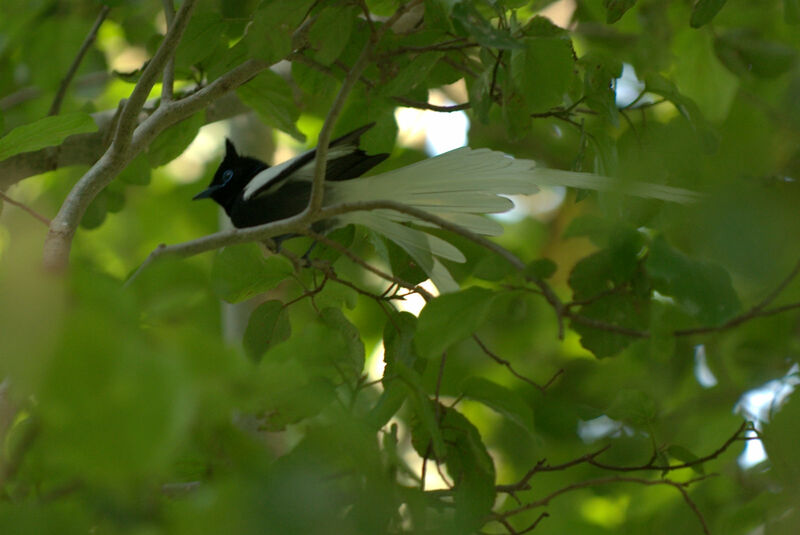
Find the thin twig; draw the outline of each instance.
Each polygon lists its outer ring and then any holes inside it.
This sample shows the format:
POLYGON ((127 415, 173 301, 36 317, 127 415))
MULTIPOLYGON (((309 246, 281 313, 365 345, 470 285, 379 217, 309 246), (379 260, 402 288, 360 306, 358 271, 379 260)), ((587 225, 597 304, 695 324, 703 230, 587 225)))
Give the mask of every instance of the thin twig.
POLYGON ((100 27, 110 11, 110 6, 104 5, 101 9, 92 27, 83 42, 76 56, 66 74, 62 80, 49 110, 48 115, 58 115, 67 90, 82 61, 92 44, 95 40, 100 27))
POLYGON ((6 195, 4 192, 0 191, 0 199, 25 211, 44 224, 49 227, 51 222, 48 218, 40 214, 31 208, 24 204, 14 200, 6 195))
MULTIPOLYGON (((473 334, 472 338, 479 346, 484 353, 496 362, 507 368, 512 375, 525 382, 533 386, 544 393, 545 387, 537 383, 531 379, 523 375, 516 371, 508 360, 504 359, 493 352, 488 348, 478 336, 473 334)), ((554 378, 561 374, 559 372, 547 383, 550 384, 553 382, 554 378)))
POLYGON ((677 336, 681 336, 711 332, 729 329, 756 317, 762 317, 776 314, 788 310, 800 307, 800 303, 794 303, 765 310, 786 288, 800 273, 800 259, 793 269, 781 283, 761 301, 744 314, 738 316, 719 326, 710 326, 678 330, 673 333, 677 336))
POLYGON ((432 299, 433 295, 420 286, 409 283, 393 275, 386 273, 363 260, 341 244, 309 229, 301 233, 337 251, 346 256, 352 261, 363 268, 388 281, 419 294, 427 301, 432 299))
POLYGON ((428 110, 445 113, 450 113, 464 110, 472 108, 469 102, 447 106, 443 106, 432 104, 431 103, 418 101, 401 96, 395 96, 391 98, 399 103, 412 108, 428 110))
POLYGON ((678 482, 667 479, 656 479, 652 480, 625 476, 613 476, 579 482, 563 487, 540 499, 503 513, 494 513, 490 519, 494 520, 499 517, 507 518, 526 511, 548 505, 550 501, 563 494, 580 489, 615 483, 634 483, 647 486, 666 485, 673 487, 680 492, 683 498, 698 518, 704 533, 709 535, 710 531, 702 514, 685 489, 697 482, 704 480, 707 476, 692 479, 685 482, 678 482))

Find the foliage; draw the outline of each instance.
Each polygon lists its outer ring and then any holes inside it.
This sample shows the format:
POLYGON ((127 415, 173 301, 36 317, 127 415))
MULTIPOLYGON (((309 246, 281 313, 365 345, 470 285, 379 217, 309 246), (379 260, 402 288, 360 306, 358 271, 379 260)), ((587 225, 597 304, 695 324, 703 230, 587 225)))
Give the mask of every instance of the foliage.
MULTIPOLYGON (((4 533, 706 533, 795 533, 798 528, 798 396, 751 424, 733 410, 742 393, 784 376, 798 360, 798 176, 800 172, 800 7, 796 0, 733 1, 363 0, 183 1, 174 12, 169 1, 6 1, 0 24, 0 324, 3 328, 0 366, 0 526, 4 533), (396 148, 398 106, 469 114, 471 146, 488 146, 553 167, 687 188, 704 194, 697 204, 679 205, 609 193, 572 192, 546 219, 506 222, 504 234, 490 242, 453 229, 436 233, 462 249, 468 262, 446 264, 461 289, 434 296, 414 260, 386 238, 350 227, 322 238, 306 259, 309 239, 289 240, 277 255, 250 244, 287 232, 287 226, 219 234, 211 206, 188 202, 213 173, 215 160, 192 183, 176 161, 205 125, 253 111, 262 123, 308 145, 374 121, 362 144, 368 152, 393 151, 383 171, 424 158, 416 148, 396 148), (741 469, 735 460, 758 429, 770 459, 759 469, 741 469), (702 345, 716 385, 700 385, 692 359, 702 345), (428 103, 431 90, 466 99, 455 106, 428 103), (568 9, 566 30, 542 14, 568 9), (417 318, 402 308, 414 298, 426 302, 417 318), (609 427, 592 436, 587 421, 609 427), (626 86, 633 68, 640 83, 626 86), (119 58, 138 57, 133 69, 119 58)), ((250 145, 269 151, 272 137, 250 145)))

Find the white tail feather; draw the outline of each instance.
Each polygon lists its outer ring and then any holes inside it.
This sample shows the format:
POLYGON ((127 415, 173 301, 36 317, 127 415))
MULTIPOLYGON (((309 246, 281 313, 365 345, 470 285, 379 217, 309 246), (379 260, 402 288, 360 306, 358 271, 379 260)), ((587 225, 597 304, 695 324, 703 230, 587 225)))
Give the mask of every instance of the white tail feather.
MULTIPOLYGON (((364 178, 327 184, 326 204, 363 201, 390 200, 409 205, 429 212, 478 234, 496 235, 501 233, 502 227, 482 214, 505 212, 513 207, 513 202, 503 195, 537 193, 538 185, 574 187, 602 191, 616 191, 626 194, 681 203, 690 203, 700 199, 700 195, 692 191, 660 185, 621 180, 594 174, 538 168, 532 160, 515 159, 496 151, 464 147, 388 172, 364 178)), ((350 212, 337 218, 340 224, 357 223, 365 226, 385 236, 398 244, 430 275, 442 292, 458 288, 446 268, 431 255, 458 262, 465 261, 463 254, 448 242, 402 224, 410 222, 423 226, 432 226, 412 216, 389 210, 377 210, 369 212, 350 212)))

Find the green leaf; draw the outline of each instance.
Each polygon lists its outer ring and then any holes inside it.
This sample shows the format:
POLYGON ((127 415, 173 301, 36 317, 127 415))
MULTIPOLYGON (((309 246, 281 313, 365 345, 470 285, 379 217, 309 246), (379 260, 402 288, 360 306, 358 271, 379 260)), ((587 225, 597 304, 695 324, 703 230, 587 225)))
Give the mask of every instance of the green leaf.
POLYGON ((542 280, 547 279, 553 276, 557 270, 557 264, 551 260, 546 258, 542 258, 534 261, 526 267, 525 274, 542 280))
POLYGON ((264 122, 289 134, 301 141, 305 141, 305 136, 298 130, 295 124, 300 114, 295 104, 291 89, 286 81, 277 74, 270 70, 265 70, 244 85, 236 89, 237 96, 248 106, 255 110, 264 122))
POLYGON ((795 25, 800 23, 800 0, 783 0, 784 10, 784 21, 788 24, 795 25))
POLYGON ((604 0, 604 6, 606 7, 607 13, 606 20, 607 24, 612 24, 618 21, 624 14, 628 10, 636 4, 636 0, 604 0))
POLYGON ((78 134, 96 132, 97 126, 90 114, 76 112, 46 117, 27 124, 16 127, 0 139, 0 161, 4 160, 19 153, 35 151, 46 147, 60 144, 67 137, 78 134))
POLYGON ((386 17, 390 16, 395 13, 401 4, 401 0, 365 0, 370 12, 376 15, 386 17))
POLYGON ((200 129, 205 123, 205 112, 200 111, 186 119, 175 124, 163 131, 150 145, 147 150, 148 159, 151 167, 158 167, 167 164, 182 154, 184 150, 188 147, 197 135, 200 129))
POLYGON ((515 85, 522 94, 530 113, 540 113, 562 104, 566 92, 574 76, 574 52, 569 37, 529 38, 524 39, 524 48, 513 50, 511 54, 511 69, 515 85))
POLYGON ((694 28, 698 28, 708 23, 713 19, 726 3, 726 0, 698 0, 693 7, 690 20, 690 26, 694 28))
POLYGON ((439 355, 453 344, 472 335, 485 321, 490 306, 495 296, 494 292, 481 288, 473 287, 462 291, 439 296, 426 304, 419 316, 417 331, 415 338, 415 345, 418 352, 425 358, 429 358, 439 355))
POLYGON ((119 175, 119 179, 123 182, 133 185, 146 185, 150 183, 151 175, 151 167, 149 163, 147 154, 141 153, 128 164, 119 175))
POLYGON ((705 325, 719 325, 736 315, 740 309, 740 302, 732 284, 730 275, 722 267, 715 264, 693 260, 670 246, 663 237, 659 236, 653 241, 646 263, 647 270, 653 281, 654 287, 662 294, 672 296, 685 312, 705 325))
POLYGON ((464 397, 480 402, 495 411, 504 416, 530 434, 534 435, 534 415, 530 406, 516 392, 496 383, 480 377, 469 377, 461 384, 461 392, 464 397))
POLYGON ((397 362, 395 369, 398 375, 409 389, 409 398, 415 418, 412 424, 412 444, 416 451, 422 456, 432 453, 436 459, 443 459, 445 455, 445 444, 434 407, 433 403, 429 398, 422 385, 422 379, 415 371, 401 362, 397 362))
POLYGON ((490 48, 509 49, 522 48, 524 45, 516 40, 508 31, 494 26, 487 20, 486 20, 471 2, 462 2, 455 4, 452 8, 452 19, 459 33, 471 35, 480 45, 490 48))
POLYGON ((685 447, 677 445, 670 445, 667 449, 667 453, 673 458, 684 463, 695 463, 697 464, 692 464, 691 469, 699 474, 705 474, 704 468, 702 463, 697 463, 699 457, 685 447))
POLYGON ((288 314, 282 303, 276 300, 270 300, 258 306, 251 314, 244 334, 243 343, 246 354, 254 361, 258 362, 271 347, 288 339, 291 333, 291 327, 288 314))
POLYGON ((186 67, 198 64, 214 52, 216 46, 223 44, 227 24, 217 12, 207 11, 194 14, 184 32, 175 54, 175 61, 177 65, 186 67))
POLYGON ((401 312, 392 316, 385 326, 383 335, 384 345, 384 360, 386 364, 384 372, 384 379, 392 375, 395 362, 401 362, 413 369, 418 358, 413 342, 417 326, 417 318, 408 312, 401 312))
POLYGON ((303 371, 304 381, 323 382, 333 387, 344 383, 354 385, 360 377, 363 370, 364 358, 364 346, 360 339, 360 334, 356 327, 346 319, 339 309, 329 308, 322 310, 318 317, 307 323, 300 333, 273 347, 264 355, 261 364, 266 367, 288 365, 292 363, 299 365, 303 371))
POLYGON ((455 518, 459 533, 473 533, 485 522, 485 518, 491 509, 496 497, 494 464, 477 428, 465 417, 454 409, 441 406, 443 437, 447 446, 446 459, 447 470, 455 484, 454 492, 455 518))
POLYGON ((218 297, 230 303, 240 302, 272 288, 287 278, 294 272, 290 262, 282 256, 273 255, 265 259, 263 254, 255 244, 244 244, 226 247, 214 257, 211 274, 213 288, 218 297))
POLYGON ((610 290, 630 280, 633 276, 639 264, 639 258, 644 242, 643 236, 634 229, 622 228, 611 232, 608 247, 594 253, 580 260, 573 268, 568 281, 576 300, 584 300, 610 290))
POLYGON ((365 358, 365 349, 358 328, 347 319, 339 308, 324 308, 320 313, 320 322, 339 334, 344 344, 344 350, 339 353, 336 358, 336 367, 339 372, 354 382, 359 379, 364 368, 365 358))
POLYGON ((800 419, 800 397, 795 391, 784 404, 775 410, 770 420, 759 434, 763 442, 768 457, 773 469, 770 471, 776 479, 796 492, 800 489, 800 459, 796 452, 796 446, 800 440, 800 428, 797 424, 800 419))
POLYGON ((268 64, 272 64, 282 59, 292 51, 292 35, 303 20, 314 3, 314 0, 265 0, 258 9, 243 41, 253 56, 264 61, 268 64))
POLYGON ((318 16, 310 30, 308 35, 310 43, 315 51, 314 58, 323 65, 328 65, 338 58, 347 45, 358 12, 357 8, 350 6, 332 6, 324 9, 318 16))
POLYGON ((443 55, 442 53, 426 53, 417 55, 413 60, 399 70, 381 90, 381 94, 389 96, 403 95, 412 90, 420 84, 425 84, 430 72, 443 55))
POLYGON ((646 91, 662 96, 673 104, 677 109, 689 122, 697 133, 701 141, 706 152, 712 152, 716 150, 718 142, 714 131, 705 118, 695 102, 689 98, 680 93, 673 83, 657 73, 649 73, 645 79, 646 91))
POLYGON ((606 414, 611 418, 620 421, 638 428, 646 427, 655 422, 658 413, 655 401, 645 392, 638 390, 627 389, 619 391, 615 399, 607 409, 606 414))
POLYGON ((714 46, 717 55, 724 65, 734 73, 742 77, 746 77, 751 73, 764 78, 775 78, 791 70, 797 62, 798 52, 794 47, 762 38, 751 29, 735 29, 721 35, 715 39, 714 46))
POLYGON ((626 294, 610 294, 597 299, 577 310, 579 316, 602 323, 600 326, 589 324, 573 319, 571 323, 572 329, 581 335, 580 344, 599 358, 609 357, 617 354, 639 338, 632 334, 616 332, 620 330, 643 331, 649 326, 649 300, 638 298, 632 295, 626 294))
POLYGON ((584 101, 589 108, 601 114, 605 121, 614 126, 619 126, 619 112, 616 102, 616 94, 613 88, 614 81, 622 75, 622 64, 617 58, 611 58, 597 54, 587 54, 578 61, 584 67, 584 101))

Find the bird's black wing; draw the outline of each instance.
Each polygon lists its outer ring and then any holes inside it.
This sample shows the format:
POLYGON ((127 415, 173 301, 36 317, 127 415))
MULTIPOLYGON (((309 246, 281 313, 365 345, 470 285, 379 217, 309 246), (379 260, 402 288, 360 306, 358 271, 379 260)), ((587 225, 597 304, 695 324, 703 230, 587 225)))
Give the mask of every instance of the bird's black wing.
MULTIPOLYGON (((328 159, 326 169, 326 180, 337 181, 350 179, 361 175, 387 158, 389 154, 368 155, 358 148, 359 139, 362 134, 373 127, 375 123, 370 123, 332 141, 329 146, 328 159)), ((310 182, 313 178, 313 165, 316 154, 316 149, 312 149, 290 160, 264 170, 253 177, 244 189, 243 194, 243 200, 247 201, 263 194, 271 194, 284 187, 286 183, 298 181, 310 182)))

